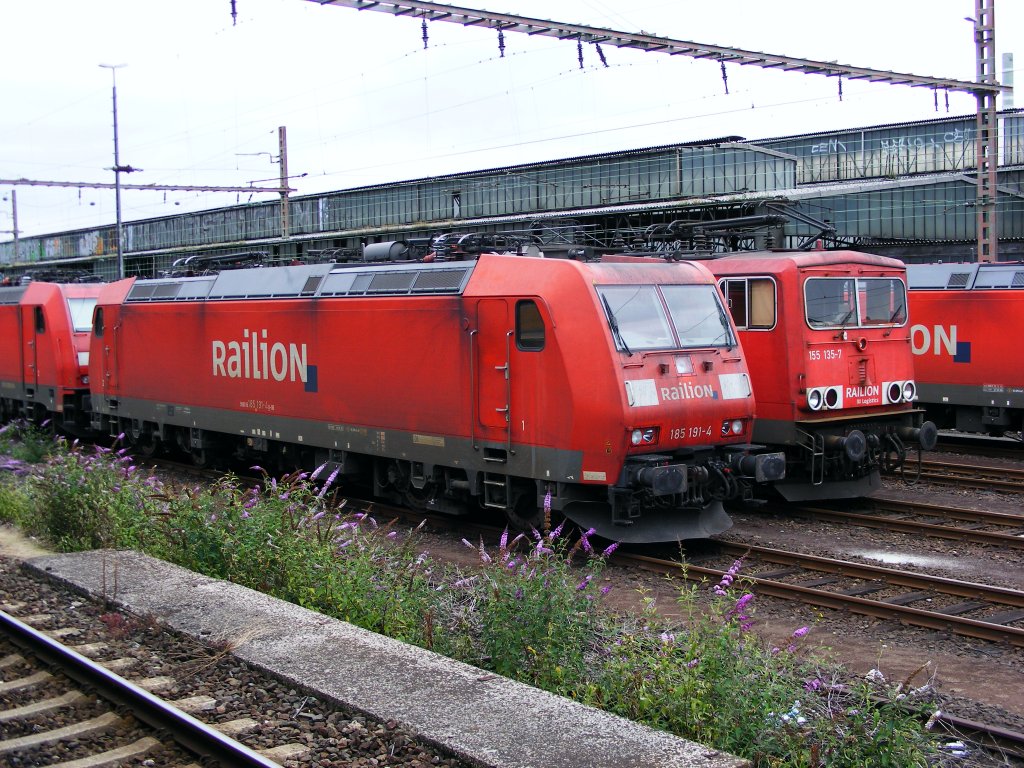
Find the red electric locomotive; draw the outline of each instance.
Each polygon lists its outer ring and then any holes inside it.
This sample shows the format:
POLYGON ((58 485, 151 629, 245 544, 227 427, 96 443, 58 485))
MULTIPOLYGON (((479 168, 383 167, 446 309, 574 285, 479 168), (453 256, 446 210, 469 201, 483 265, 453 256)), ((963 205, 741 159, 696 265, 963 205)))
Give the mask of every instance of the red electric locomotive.
POLYGON ((307 467, 322 465, 347 477, 371 479, 377 494, 420 507, 454 513, 465 512, 467 502, 502 511, 518 525, 538 525, 547 492, 553 509, 608 538, 634 543, 714 535, 731 524, 719 501, 742 493, 747 483, 779 479, 785 465, 781 454, 750 455, 747 451, 754 405, 745 361, 712 277, 702 265, 606 264, 487 254, 475 261, 301 266, 230 271, 210 277, 120 281, 105 288, 96 311, 91 371, 96 426, 127 437, 144 451, 175 444, 203 462, 213 452, 235 452, 264 466, 307 467), (696 326, 686 318, 697 307, 706 317, 696 326))
POLYGON ((911 336, 920 400, 930 417, 942 428, 1000 436, 1008 433, 1020 439, 1024 427, 1024 366, 1011 350, 1024 328, 1024 262, 908 265, 907 270, 912 329, 911 336))
POLYGON ((63 284, 33 282, 24 286, 0 288, 0 418, 5 421, 14 418, 28 418, 37 423, 50 419, 54 427, 79 434, 90 425, 88 381, 89 346, 92 314, 101 287, 96 284, 63 284))
POLYGON ((937 429, 914 404, 917 392, 910 341, 904 263, 894 259, 846 250, 842 251, 741 252, 708 261, 731 310, 750 368, 758 410, 752 439, 784 449, 787 457, 786 479, 774 486, 789 501, 863 496, 880 486, 880 468, 893 468, 903 463, 911 446, 927 450, 935 447, 937 429))

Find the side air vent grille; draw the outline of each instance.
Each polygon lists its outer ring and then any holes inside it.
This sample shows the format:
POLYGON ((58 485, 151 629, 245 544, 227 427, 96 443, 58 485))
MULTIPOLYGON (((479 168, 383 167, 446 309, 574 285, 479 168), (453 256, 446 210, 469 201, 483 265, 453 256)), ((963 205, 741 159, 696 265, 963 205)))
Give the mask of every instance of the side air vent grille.
POLYGON ((946 288, 965 288, 970 278, 970 273, 952 273, 949 277, 946 288))

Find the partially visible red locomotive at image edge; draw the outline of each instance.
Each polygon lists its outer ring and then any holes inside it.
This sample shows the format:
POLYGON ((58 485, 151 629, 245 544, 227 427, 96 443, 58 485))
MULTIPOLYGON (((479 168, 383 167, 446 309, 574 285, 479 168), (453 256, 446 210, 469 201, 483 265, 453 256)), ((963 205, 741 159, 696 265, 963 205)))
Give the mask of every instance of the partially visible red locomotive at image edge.
POLYGON ((1019 439, 1024 428, 1024 364, 1017 348, 1024 338, 1024 262, 997 262, 991 263, 935 264, 907 265, 912 330, 911 334, 920 401, 939 428, 1000 436, 1009 433, 1019 439))
POLYGON ((852 251, 739 252, 704 262, 717 278, 735 322, 750 369, 757 404, 753 441, 784 449, 787 457, 786 479, 775 484, 775 489, 790 501, 864 496, 880 486, 880 470, 900 467, 911 448, 930 450, 936 443, 937 429, 915 405, 918 393, 910 341, 904 263, 895 259, 852 251))
POLYGON ((747 367, 710 272, 698 265, 582 263, 568 260, 486 254, 474 261, 300 266, 228 271, 209 277, 120 281, 105 287, 96 310, 91 374, 95 425, 146 451, 177 445, 201 462, 216 454, 233 453, 267 468, 324 467, 324 475, 371 479, 378 496, 450 514, 465 511, 466 503, 503 512, 517 525, 540 525, 545 494, 550 492, 552 509, 610 539, 629 542, 671 541, 717 534, 732 524, 720 501, 743 493, 750 483, 777 480, 785 466, 781 454, 752 455, 747 451, 754 407, 747 367), (697 306, 708 316, 697 336, 687 334, 684 314, 697 306))
POLYGON ((27 418, 40 425, 49 419, 54 427, 73 433, 82 433, 90 427, 88 377, 90 333, 93 310, 101 287, 97 284, 61 284, 34 282, 26 285, 0 288, 0 419, 5 422, 15 418, 27 418))

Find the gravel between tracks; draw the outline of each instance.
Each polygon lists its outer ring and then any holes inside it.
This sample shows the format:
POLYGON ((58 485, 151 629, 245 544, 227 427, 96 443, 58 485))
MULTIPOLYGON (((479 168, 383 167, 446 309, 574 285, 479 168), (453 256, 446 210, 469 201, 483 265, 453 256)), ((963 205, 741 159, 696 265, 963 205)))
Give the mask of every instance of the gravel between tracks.
POLYGON ((241 739, 250 749, 266 749, 286 743, 305 744, 310 751, 306 757, 284 763, 291 768, 306 766, 329 768, 381 766, 467 768, 467 764, 442 753, 410 736, 392 723, 382 723, 308 695, 250 668, 230 655, 228 649, 205 646, 140 617, 127 616, 26 574, 19 567, 19 557, 36 553, 6 529, 0 539, 0 566, 0 602, 26 604, 17 610, 21 615, 55 613, 71 618, 82 631, 74 640, 74 644, 101 642, 108 644, 107 658, 134 658, 130 679, 169 676, 177 680, 173 688, 161 692, 160 696, 172 700, 206 695, 216 700, 215 708, 196 717, 215 723, 249 716, 260 725, 241 739))

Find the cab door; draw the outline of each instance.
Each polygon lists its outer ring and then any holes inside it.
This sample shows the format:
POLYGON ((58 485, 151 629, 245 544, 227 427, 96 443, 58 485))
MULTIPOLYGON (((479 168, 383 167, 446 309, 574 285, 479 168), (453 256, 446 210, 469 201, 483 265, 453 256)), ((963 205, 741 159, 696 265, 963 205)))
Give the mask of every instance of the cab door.
POLYGON ((22 380, 26 398, 34 399, 39 385, 38 358, 39 354, 40 338, 46 331, 45 322, 45 317, 42 306, 34 305, 24 305, 20 307, 21 315, 20 329, 22 337, 22 380))
POLYGON ((477 326, 473 353, 474 389, 476 398, 474 419, 482 439, 509 443, 510 437, 512 371, 510 358, 514 332, 509 306, 505 299, 481 299, 476 306, 477 326))

